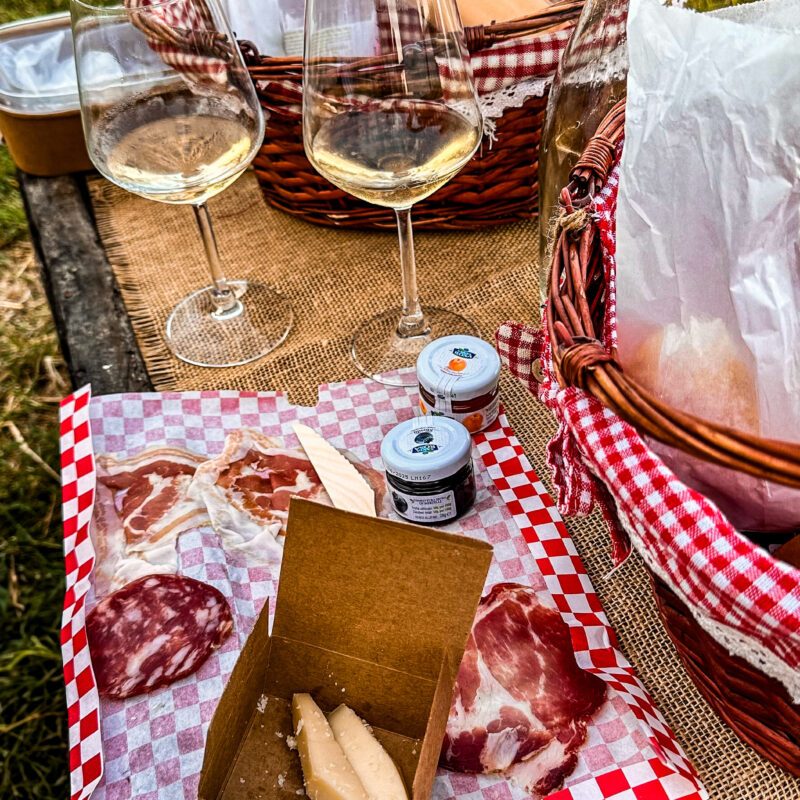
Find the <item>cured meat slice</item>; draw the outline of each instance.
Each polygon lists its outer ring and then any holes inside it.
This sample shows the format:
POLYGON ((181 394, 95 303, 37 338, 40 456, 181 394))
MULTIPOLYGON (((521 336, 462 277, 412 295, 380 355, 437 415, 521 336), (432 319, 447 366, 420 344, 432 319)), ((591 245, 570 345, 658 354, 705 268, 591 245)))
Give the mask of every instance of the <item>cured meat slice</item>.
POLYGON ((96 488, 94 513, 90 532, 95 551, 95 567, 93 573, 94 592, 97 599, 142 576, 151 574, 174 573, 178 572, 178 556, 174 538, 168 538, 139 552, 129 552, 122 523, 116 511, 112 490, 99 481, 96 488))
POLYGON ((121 460, 108 456, 98 458, 98 483, 112 490, 117 513, 122 523, 128 552, 142 552, 157 544, 163 545, 169 540, 174 541, 180 532, 199 525, 207 516, 204 506, 188 496, 188 490, 196 469, 206 459, 187 450, 163 447, 146 449, 132 458, 121 460))
MULTIPOLYGON (((201 465, 196 472, 190 488, 190 497, 205 504, 213 526, 222 539, 225 546, 239 549, 254 561, 267 563, 280 561, 282 550, 278 537, 284 533, 291 497, 302 497, 330 505, 330 500, 313 466, 302 450, 287 448, 282 442, 252 430, 236 430, 228 436, 221 454, 201 465)), ((373 487, 384 484, 380 474, 355 459, 349 454, 345 454, 373 487)), ((380 495, 376 494, 376 505, 383 506, 385 491, 382 487, 380 495)))
POLYGON ((458 675, 441 756, 441 765, 458 771, 476 773, 502 773, 536 797, 555 790, 576 766, 577 752, 586 737, 586 724, 605 700, 606 685, 602 679, 580 668, 576 663, 569 630, 559 613, 541 604, 532 588, 505 582, 494 586, 480 603, 458 675))
POLYGON ((214 650, 218 648, 232 631, 233 623, 230 608, 223 595, 216 589, 202 582, 183 576, 165 574, 146 576, 130 583, 106 597, 88 614, 86 623, 89 647, 100 694, 109 698, 122 699, 149 692, 174 682, 195 672, 214 650))
POLYGON ((283 551, 276 538, 284 531, 291 496, 298 496, 315 499, 327 496, 315 471, 302 451, 287 449, 279 441, 252 430, 244 429, 232 432, 226 439, 222 454, 198 467, 191 485, 189 496, 205 504, 213 526, 226 546, 242 550, 254 560, 268 563, 278 561, 283 551))

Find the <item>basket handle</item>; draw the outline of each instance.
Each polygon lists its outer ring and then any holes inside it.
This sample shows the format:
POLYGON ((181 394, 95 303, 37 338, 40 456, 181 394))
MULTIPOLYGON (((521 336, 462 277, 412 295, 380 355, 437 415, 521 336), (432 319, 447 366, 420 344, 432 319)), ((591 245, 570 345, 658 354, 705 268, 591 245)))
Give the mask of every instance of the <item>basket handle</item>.
POLYGON ((488 25, 471 26, 465 28, 465 34, 467 49, 472 53, 482 50, 498 42, 517 37, 535 33, 541 33, 551 29, 560 27, 577 18, 583 6, 583 0, 562 0, 535 13, 525 17, 501 23, 493 22, 488 25))
POLYGON ((561 386, 576 386, 586 391, 645 435, 703 460, 765 480, 800 489, 800 444, 767 439, 702 419, 669 406, 624 372, 616 359, 616 353, 607 349, 598 338, 604 318, 605 284, 599 233, 596 221, 585 211, 607 180, 615 152, 624 135, 625 100, 611 109, 570 174, 570 183, 561 193, 562 214, 558 238, 553 250, 547 299, 547 324, 556 374, 561 386))

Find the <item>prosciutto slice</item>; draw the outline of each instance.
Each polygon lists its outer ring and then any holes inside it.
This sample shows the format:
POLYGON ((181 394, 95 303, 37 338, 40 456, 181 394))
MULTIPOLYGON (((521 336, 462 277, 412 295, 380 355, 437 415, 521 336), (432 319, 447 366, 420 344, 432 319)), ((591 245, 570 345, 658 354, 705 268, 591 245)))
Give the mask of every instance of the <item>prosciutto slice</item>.
MULTIPOLYGON (((331 501, 310 461, 301 449, 287 448, 282 441, 268 437, 255 430, 243 429, 228 434, 221 454, 199 466, 190 485, 189 496, 206 507, 213 526, 221 538, 225 547, 238 549, 253 563, 278 563, 282 553, 280 537, 284 534, 291 497, 300 497, 331 505, 331 501)), ((385 507, 385 489, 382 475, 344 452, 376 492, 376 505, 379 512, 385 507)))
POLYGON ((606 689, 603 680, 577 666, 568 627, 559 613, 541 604, 532 589, 515 583, 496 584, 480 603, 458 675, 441 756, 442 765, 454 770, 473 773, 502 773, 534 796, 543 796, 558 788, 575 767, 578 750, 586 738, 586 724, 604 701, 606 689))
POLYGON ((253 430, 244 429, 232 432, 226 439, 222 454, 198 467, 189 490, 190 498, 206 507, 213 526, 226 546, 241 550, 253 560, 267 563, 279 561, 282 550, 277 538, 284 530, 291 498, 295 496, 326 501, 327 496, 316 472, 302 451, 285 448, 281 442, 253 430))

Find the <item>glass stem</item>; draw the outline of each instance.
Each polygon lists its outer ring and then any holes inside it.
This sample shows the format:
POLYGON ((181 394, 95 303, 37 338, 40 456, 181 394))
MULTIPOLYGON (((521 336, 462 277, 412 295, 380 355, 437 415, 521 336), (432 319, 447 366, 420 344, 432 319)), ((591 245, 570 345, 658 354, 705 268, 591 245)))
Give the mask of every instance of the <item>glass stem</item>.
POLYGON ((241 304, 230 287, 225 277, 209 212, 205 203, 193 206, 198 226, 200 230, 213 284, 209 292, 212 301, 215 307, 213 315, 221 318, 234 316, 241 312, 242 308, 241 304))
POLYGON ((396 214, 400 248, 400 260, 402 279, 403 300, 401 317, 398 324, 397 333, 401 338, 406 338, 425 335, 429 333, 429 328, 420 304, 417 285, 415 256, 411 215, 411 207, 401 209, 396 209, 396 214))

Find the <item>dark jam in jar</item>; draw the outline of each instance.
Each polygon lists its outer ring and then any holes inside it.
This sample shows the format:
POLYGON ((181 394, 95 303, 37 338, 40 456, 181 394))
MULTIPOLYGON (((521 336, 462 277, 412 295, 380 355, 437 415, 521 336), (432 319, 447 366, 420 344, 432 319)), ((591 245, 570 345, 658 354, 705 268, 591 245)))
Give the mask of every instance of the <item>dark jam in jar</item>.
POLYGON ((445 417, 420 417, 399 424, 387 434, 380 447, 386 473, 386 479, 393 506, 399 515, 412 522, 429 525, 445 524, 459 517, 473 506, 476 496, 476 487, 471 455, 471 441, 469 431, 459 422, 445 417))

